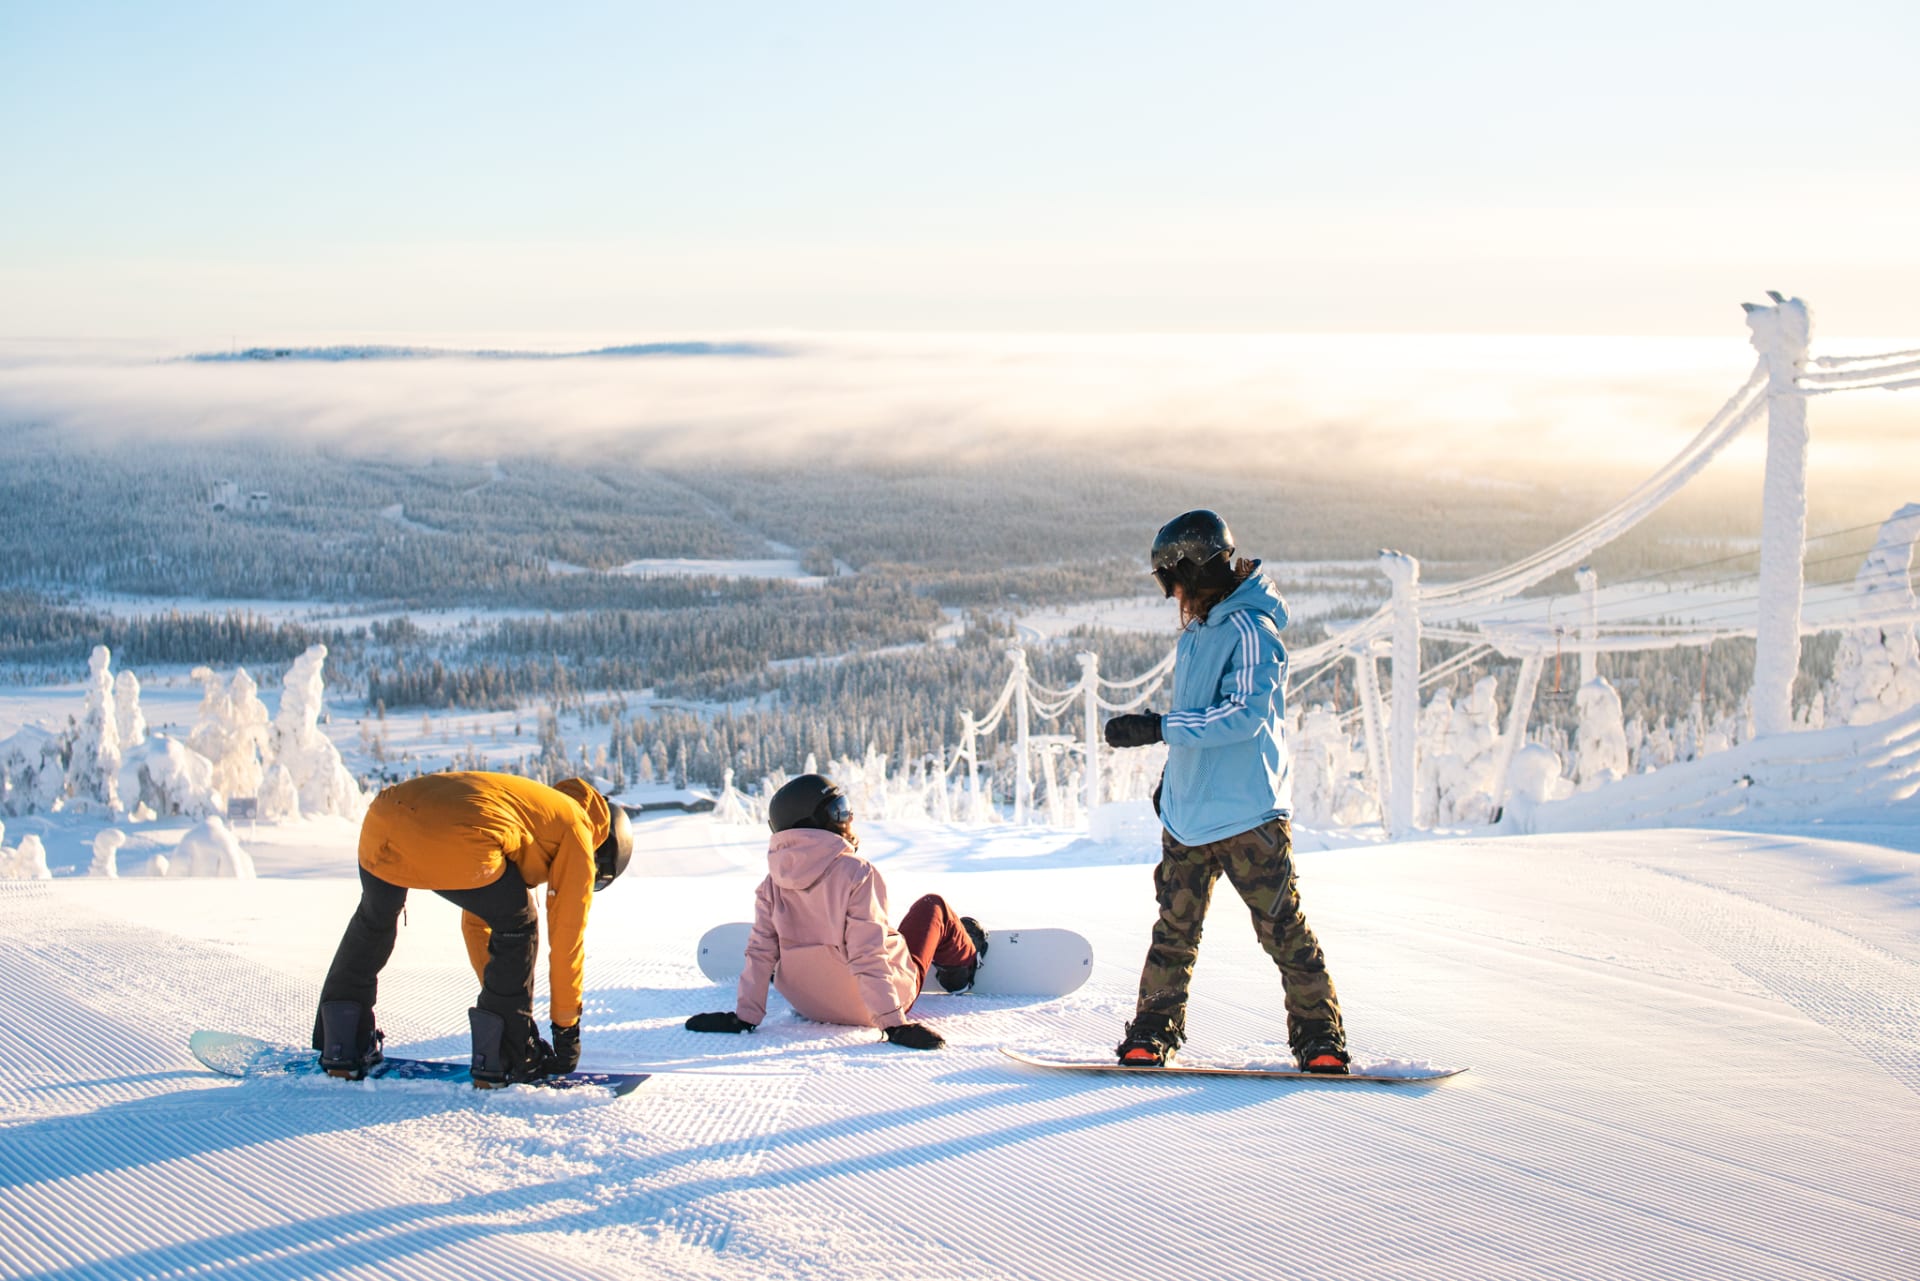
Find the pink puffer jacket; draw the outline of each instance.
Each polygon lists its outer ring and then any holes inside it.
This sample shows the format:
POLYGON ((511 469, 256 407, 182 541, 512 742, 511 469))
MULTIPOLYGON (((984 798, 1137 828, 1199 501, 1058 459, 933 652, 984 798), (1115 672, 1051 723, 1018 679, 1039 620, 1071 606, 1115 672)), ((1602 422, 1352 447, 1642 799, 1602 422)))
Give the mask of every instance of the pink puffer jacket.
POLYGON ((764 1019, 769 980, 801 1015, 814 1021, 884 1028, 901 1024, 921 988, 921 978, 901 937, 890 927, 885 885, 879 873, 836 833, 812 829, 792 829, 773 835, 768 854, 770 873, 757 889, 754 921, 737 990, 735 1014, 745 1022, 757 1024, 764 1019))

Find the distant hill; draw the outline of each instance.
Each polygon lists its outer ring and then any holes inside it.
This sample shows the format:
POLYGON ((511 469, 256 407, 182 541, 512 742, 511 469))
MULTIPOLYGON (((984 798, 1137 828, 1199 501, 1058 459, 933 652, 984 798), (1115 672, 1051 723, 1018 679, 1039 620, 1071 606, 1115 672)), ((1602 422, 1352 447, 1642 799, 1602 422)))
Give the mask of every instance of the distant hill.
POLYGON ((314 347, 253 347, 237 351, 193 353, 180 358, 189 362, 216 363, 282 361, 320 361, 325 362, 466 359, 546 361, 570 359, 721 356, 732 357, 780 357, 794 354, 790 348, 766 343, 690 341, 628 344, 575 352, 553 352, 501 349, 468 350, 404 346, 352 345, 314 347))

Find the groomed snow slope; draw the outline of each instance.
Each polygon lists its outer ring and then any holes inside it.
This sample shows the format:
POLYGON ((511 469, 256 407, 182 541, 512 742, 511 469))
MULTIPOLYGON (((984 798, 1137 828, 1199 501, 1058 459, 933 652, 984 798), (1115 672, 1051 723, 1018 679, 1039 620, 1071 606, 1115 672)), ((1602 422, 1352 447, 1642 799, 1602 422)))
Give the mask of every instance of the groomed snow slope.
MULTIPOLYGON (((1110 850, 1056 835, 1003 836, 902 829, 871 834, 898 911, 932 888, 992 926, 1068 923, 1092 937, 1100 960, 1089 987, 1054 1003, 929 996, 919 1012, 951 1039, 942 1055, 895 1050, 865 1032, 800 1023, 779 1001, 760 1033, 731 1039, 683 1032, 685 1014, 730 1006, 732 992, 704 984, 691 957, 704 927, 748 912, 756 844, 752 832, 678 818, 641 827, 656 876, 627 879, 596 903, 589 950, 586 1064, 674 1068, 619 1103, 530 1091, 215 1078, 196 1069, 184 1041, 197 1026, 298 1039, 356 887, 342 875, 216 882, 62 880, 0 890, 0 1274, 9 1277, 881 1277, 1913 1278, 1920 1262, 1920 856, 1864 844, 1694 832, 1466 840, 1302 853, 1303 890, 1362 1054, 1472 1065, 1469 1074, 1430 1088, 1048 1074, 1004 1061, 997 1044, 1100 1052, 1118 1037, 1152 915, 1148 848, 1110 850)), ((1188 1060, 1280 1058, 1279 985, 1230 893, 1221 895, 1201 957, 1188 1060)), ((379 1007, 393 1050, 459 1057, 472 987, 447 905, 415 894, 379 1007)), ((314 849, 315 862, 350 867, 341 849, 314 849)))

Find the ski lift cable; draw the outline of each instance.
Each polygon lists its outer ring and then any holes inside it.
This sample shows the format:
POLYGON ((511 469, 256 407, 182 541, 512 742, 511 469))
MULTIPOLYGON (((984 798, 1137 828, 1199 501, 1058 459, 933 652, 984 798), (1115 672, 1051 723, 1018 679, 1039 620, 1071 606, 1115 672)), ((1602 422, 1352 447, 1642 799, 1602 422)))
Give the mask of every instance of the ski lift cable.
MULTIPOLYGON (((1626 630, 1646 631, 1665 628, 1680 631, 1696 631, 1706 633, 1721 631, 1737 634, 1742 630, 1750 632, 1751 628, 1740 629, 1700 628, 1700 624, 1720 619, 1758 617, 1761 602, 1756 594, 1717 606, 1711 609, 1688 614, 1680 621, 1665 623, 1654 620, 1639 622, 1616 621, 1605 625, 1603 630, 1616 635, 1626 630)), ((1846 599, 1856 590, 1853 583, 1825 585, 1807 590, 1802 597, 1803 608, 1808 605, 1825 605, 1846 599)), ((1828 630, 1849 625, 1844 623, 1822 625, 1814 630, 1828 630)), ((1862 625, 1878 620, 1863 620, 1862 625)))
MULTIPOLYGON (((1759 555, 1758 546, 1744 551, 1649 573, 1637 577, 1612 581, 1605 585, 1605 589, 1611 591, 1624 587, 1653 581, 1699 568, 1705 568, 1759 555)), ((1861 531, 1881 528, 1885 523, 1884 519, 1809 536, 1806 541, 1810 543, 1861 531)), ((1449 621, 1467 621, 1488 611, 1497 609, 1506 602, 1491 602, 1465 613, 1449 616, 1449 621)), ((1696 587, 1704 585, 1696 583, 1687 586, 1696 587)), ((1745 577, 1736 574, 1733 578, 1745 577)))
MULTIPOLYGON (((1801 568, 1813 568, 1817 565, 1829 565, 1866 557, 1875 547, 1863 547, 1857 551, 1846 551, 1801 562, 1801 568)), ((1600 609, 1612 614, 1615 622, 1624 616, 1632 618, 1632 613, 1620 616, 1620 607, 1641 601, 1665 601, 1670 593, 1643 593, 1625 601, 1607 601, 1600 609)), ((1751 582, 1759 591, 1759 574, 1742 574, 1729 578, 1720 578, 1704 584, 1690 584, 1689 590, 1699 590, 1733 582, 1751 582)), ((1852 593, 1858 585, 1852 582, 1823 582, 1807 588, 1806 593, 1825 592, 1831 588, 1842 588, 1852 593)), ((1920 538, 1909 538, 1902 544, 1889 544, 1889 547, 1912 547, 1920 538)))
POLYGON ((1596 548, 1618 538, 1677 493, 1741 431, 1757 417, 1765 401, 1757 395, 1745 403, 1744 410, 1714 433, 1703 447, 1691 451, 1612 508, 1562 540, 1502 570, 1464 581, 1430 587, 1421 593, 1421 599, 1440 606, 1459 607, 1483 601, 1513 596, 1561 569, 1577 563, 1596 548))
POLYGON ((1920 350, 1913 350, 1860 356, 1827 356, 1810 358, 1806 363, 1824 369, 1837 368, 1853 364, 1875 364, 1920 357, 1920 350))
POLYGON ((1829 384, 1871 380, 1900 375, 1920 372, 1920 359, 1902 359, 1865 367, 1849 368, 1826 368, 1804 372, 1799 375, 1799 381, 1829 384))
MULTIPOLYGON (((1620 616, 1623 609, 1630 611, 1644 601, 1662 601, 1670 598, 1671 592, 1642 592, 1598 602, 1595 611, 1596 617, 1609 614, 1620 616)), ((1754 581, 1756 572, 1742 572, 1703 581, 1677 585, 1681 591, 1700 591, 1728 583, 1754 581)), ((1803 568, 1865 556, 1880 544, 1871 547, 1803 561, 1803 568)), ((1473 612, 1471 616, 1447 617, 1446 622, 1470 622, 1493 618, 1500 607, 1511 602, 1497 602, 1473 612)), ((1817 536, 1823 539, 1868 528, 1877 528, 1885 522, 1875 522, 1868 525, 1817 536)), ((1892 547, 1913 546, 1919 539, 1911 539, 1892 547)), ((1618 587, 1638 580, 1627 580, 1622 583, 1609 585, 1608 591, 1618 587)), ((1568 598, 1556 595, 1555 601, 1568 598)), ((1756 550, 1741 556, 1757 554, 1756 550)))
POLYGON ((1750 377, 1677 456, 1620 501, 1576 532, 1504 569, 1474 578, 1435 587, 1420 594, 1423 601, 1464 604, 1496 594, 1512 595, 1633 527, 1675 494, 1760 414, 1768 399, 1761 390, 1768 376, 1764 360, 1757 361, 1750 377))

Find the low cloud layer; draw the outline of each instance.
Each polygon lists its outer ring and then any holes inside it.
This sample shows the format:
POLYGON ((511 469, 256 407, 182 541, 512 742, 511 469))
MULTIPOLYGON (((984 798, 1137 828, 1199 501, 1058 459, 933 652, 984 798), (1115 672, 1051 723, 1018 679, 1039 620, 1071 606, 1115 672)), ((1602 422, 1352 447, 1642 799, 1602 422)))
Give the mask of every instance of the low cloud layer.
MULTIPOLYGON (((639 461, 806 459, 812 465, 968 460, 1013 462, 1034 450, 1102 450, 1162 466, 1243 456, 1267 467, 1385 468, 1505 477, 1651 469, 1679 449, 1745 377, 1754 354, 1738 341, 1675 339, 1284 337, 771 337, 718 338, 721 348, 575 359, 287 359, 202 363, 122 350, 12 346, 0 351, 0 423, 47 422, 106 441, 274 437, 387 456, 482 458, 545 450, 564 455, 620 450, 639 461)), ((1815 403, 1817 463, 1914 473, 1920 458, 1920 392, 1832 397, 1815 403)), ((1751 459, 1763 435, 1754 431, 1741 447, 1751 459)))

